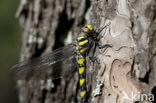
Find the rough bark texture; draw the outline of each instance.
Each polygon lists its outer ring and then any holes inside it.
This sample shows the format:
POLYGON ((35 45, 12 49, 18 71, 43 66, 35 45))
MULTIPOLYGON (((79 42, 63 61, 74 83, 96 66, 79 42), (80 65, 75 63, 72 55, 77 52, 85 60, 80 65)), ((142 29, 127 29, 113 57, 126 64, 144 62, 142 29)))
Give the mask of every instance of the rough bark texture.
MULTIPOLYGON (((151 93, 156 94, 156 34, 156 2, 153 0, 84 0, 21 0, 21 2, 16 16, 19 17, 22 30, 23 30, 23 36, 21 56, 21 60, 29 59, 29 58, 41 56, 51 52, 52 50, 64 45, 62 41, 67 35, 72 34, 74 37, 80 33, 80 28, 87 23, 92 24, 97 30, 110 22, 110 25, 105 28, 99 35, 100 41, 99 40, 100 45, 111 44, 112 46, 111 48, 103 49, 99 50, 97 47, 96 51, 95 56, 98 60, 93 63, 87 64, 88 68, 87 72, 91 72, 86 76, 88 77, 87 81, 88 91, 89 103, 133 103, 140 100, 132 99, 127 99, 123 98, 125 95, 131 98, 133 92, 136 97, 142 93, 147 94, 151 93)), ((19 99, 20 103, 77 103, 80 101, 79 90, 78 74, 76 72, 72 77, 55 80, 39 81, 19 81, 17 82, 19 90, 19 99)))

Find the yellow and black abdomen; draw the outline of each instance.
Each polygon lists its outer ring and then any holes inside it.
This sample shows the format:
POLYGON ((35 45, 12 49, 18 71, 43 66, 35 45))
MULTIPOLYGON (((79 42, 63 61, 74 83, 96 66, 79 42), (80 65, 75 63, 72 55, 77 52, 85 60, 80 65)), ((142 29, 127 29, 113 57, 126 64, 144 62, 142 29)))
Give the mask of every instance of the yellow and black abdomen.
POLYGON ((87 91, 86 84, 86 55, 88 54, 89 48, 89 41, 87 37, 85 36, 79 36, 77 39, 77 46, 79 46, 75 48, 77 48, 77 53, 76 51, 77 55, 77 58, 76 56, 79 72, 79 80, 80 84, 81 96, 81 103, 87 103, 87 99, 86 95, 87 91))

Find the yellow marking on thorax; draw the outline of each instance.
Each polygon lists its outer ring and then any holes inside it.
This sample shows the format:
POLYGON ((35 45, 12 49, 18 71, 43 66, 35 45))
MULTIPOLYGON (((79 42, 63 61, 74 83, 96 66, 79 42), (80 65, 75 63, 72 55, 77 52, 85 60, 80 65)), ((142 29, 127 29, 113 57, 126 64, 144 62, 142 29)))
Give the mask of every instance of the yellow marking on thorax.
POLYGON ((80 49, 80 53, 83 53, 89 48, 87 47, 81 50, 80 49))
POLYGON ((83 40, 85 41, 79 42, 79 46, 82 46, 86 44, 87 42, 88 44, 88 40, 83 40))
POLYGON ((79 70, 79 74, 81 74, 85 71, 85 67, 80 67, 79 70))
POLYGON ((86 96, 86 91, 85 90, 81 92, 81 99, 85 94, 86 96))
POLYGON ((86 37, 83 36, 80 36, 76 39, 80 40, 86 37))
POLYGON ((82 86, 85 81, 85 78, 81 79, 80 80, 80 86, 82 86))
POLYGON ((80 65, 82 65, 84 63, 85 59, 84 57, 83 57, 76 62, 80 65))

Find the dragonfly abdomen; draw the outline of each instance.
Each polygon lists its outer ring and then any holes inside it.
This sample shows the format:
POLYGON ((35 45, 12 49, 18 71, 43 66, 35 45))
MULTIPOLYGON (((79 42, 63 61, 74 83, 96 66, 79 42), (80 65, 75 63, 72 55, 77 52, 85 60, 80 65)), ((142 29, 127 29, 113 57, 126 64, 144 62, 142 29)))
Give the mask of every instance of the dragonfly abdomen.
POLYGON ((79 78, 80 86, 81 94, 80 92, 81 96, 81 103, 87 103, 87 99, 86 95, 87 91, 86 84, 86 56, 88 52, 89 48, 89 40, 85 35, 83 36, 79 36, 77 39, 77 51, 76 49, 77 57, 77 61, 79 72, 79 78))
POLYGON ((81 98, 81 103, 87 103, 86 95, 87 91, 86 86, 86 61, 85 56, 84 56, 80 54, 81 55, 77 55, 77 59, 78 57, 77 62, 77 63, 79 67, 78 70, 79 68, 79 80, 80 84, 81 98))

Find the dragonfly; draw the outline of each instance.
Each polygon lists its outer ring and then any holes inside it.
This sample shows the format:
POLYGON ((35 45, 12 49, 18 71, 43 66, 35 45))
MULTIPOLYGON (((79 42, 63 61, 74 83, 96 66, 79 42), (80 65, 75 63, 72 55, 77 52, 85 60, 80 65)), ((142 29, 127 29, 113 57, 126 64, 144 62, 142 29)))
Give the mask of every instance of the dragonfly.
MULTIPOLYGON (((59 78, 68 76, 71 73, 77 70, 79 71, 79 79, 81 95, 81 103, 87 103, 87 99, 86 94, 87 94, 86 81, 86 58, 88 55, 93 45, 97 43, 97 37, 98 35, 107 25, 97 32, 91 25, 88 24, 82 28, 82 32, 76 39, 74 43, 57 49, 45 56, 23 61, 13 66, 11 70, 11 77, 17 80, 26 79, 41 79, 50 77, 53 78, 59 78), (46 73, 47 75, 44 74, 46 73)), ((100 48, 103 48, 110 45, 103 45, 105 46, 101 46, 100 48)))

